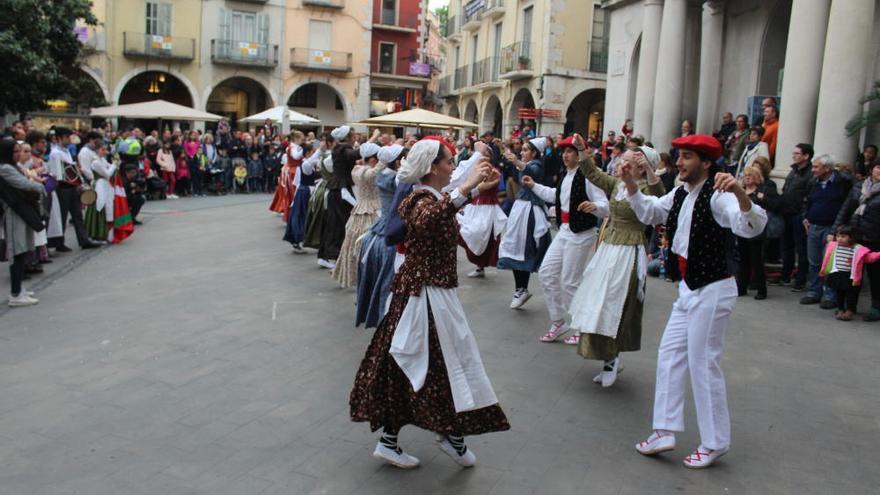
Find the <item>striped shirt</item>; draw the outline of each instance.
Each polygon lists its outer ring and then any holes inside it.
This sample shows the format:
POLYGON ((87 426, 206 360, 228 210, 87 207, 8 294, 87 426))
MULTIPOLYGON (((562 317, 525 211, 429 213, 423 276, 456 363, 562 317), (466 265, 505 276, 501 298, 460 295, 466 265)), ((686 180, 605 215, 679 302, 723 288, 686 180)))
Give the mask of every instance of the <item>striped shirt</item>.
POLYGON ((846 247, 838 245, 835 250, 834 257, 834 265, 832 269, 832 273, 837 272, 851 272, 853 263, 854 251, 854 247, 846 247))

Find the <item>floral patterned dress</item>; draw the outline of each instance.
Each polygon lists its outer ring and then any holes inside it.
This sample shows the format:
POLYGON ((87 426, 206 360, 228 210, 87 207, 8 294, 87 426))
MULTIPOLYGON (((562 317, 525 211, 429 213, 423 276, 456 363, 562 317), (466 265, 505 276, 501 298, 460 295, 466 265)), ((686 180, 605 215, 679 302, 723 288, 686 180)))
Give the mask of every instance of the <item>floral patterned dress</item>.
POLYGON ((350 398, 351 418, 357 422, 369 422, 373 431, 385 427, 395 431, 408 424, 442 434, 472 435, 507 430, 511 427, 498 403, 457 413, 434 315, 428 304, 428 367, 423 386, 416 393, 408 379, 391 354, 391 343, 411 296, 418 296, 427 287, 450 289, 457 287, 456 258, 458 227, 455 216, 458 209, 447 194, 438 199, 430 190, 420 189, 415 191, 402 202, 398 211, 407 228, 407 236, 404 242, 407 256, 392 284, 392 298, 389 310, 377 329, 358 371, 350 398))

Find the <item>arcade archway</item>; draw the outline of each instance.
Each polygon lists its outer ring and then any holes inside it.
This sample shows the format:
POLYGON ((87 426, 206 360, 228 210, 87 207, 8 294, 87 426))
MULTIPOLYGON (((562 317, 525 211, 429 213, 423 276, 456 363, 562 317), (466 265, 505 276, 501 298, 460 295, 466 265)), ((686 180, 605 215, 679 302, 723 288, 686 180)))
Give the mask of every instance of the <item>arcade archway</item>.
MULTIPOLYGON (((207 102, 206 108, 207 112, 225 116, 232 122, 267 109, 273 106, 270 95, 263 85, 252 79, 244 77, 233 77, 223 81, 213 88, 207 102)), ((238 128, 248 127, 244 124, 239 123, 238 128)))

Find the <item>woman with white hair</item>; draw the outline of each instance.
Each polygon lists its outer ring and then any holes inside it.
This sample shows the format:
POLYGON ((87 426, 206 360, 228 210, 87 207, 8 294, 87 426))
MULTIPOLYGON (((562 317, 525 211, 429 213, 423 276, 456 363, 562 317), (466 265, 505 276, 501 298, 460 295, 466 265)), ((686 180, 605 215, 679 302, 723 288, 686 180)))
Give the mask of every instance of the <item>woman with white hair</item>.
MULTIPOLYGON (((620 352, 632 352, 640 349, 647 266, 645 229, 646 225, 639 221, 629 203, 623 181, 601 171, 594 163, 592 150, 587 148, 583 138, 576 133, 573 146, 579 151, 581 169, 586 178, 608 196, 610 209, 610 223, 597 251, 585 269, 582 281, 572 299, 569 311, 571 318, 570 328, 576 332, 564 342, 578 346, 577 352, 586 359, 604 361, 603 370, 592 380, 606 388, 612 386, 622 368, 619 356, 620 352)), ((623 154, 621 163, 633 163, 638 177, 640 190, 646 195, 663 196, 665 189, 660 179, 651 184, 646 179, 647 173, 653 178, 653 171, 660 162, 659 154, 650 147, 642 146, 623 154)))
POLYGON ((368 142, 361 145, 358 149, 362 160, 352 170, 352 179, 356 192, 356 203, 352 210, 345 227, 345 235, 332 276, 344 289, 357 285, 358 261, 360 255, 361 237, 365 234, 376 219, 380 206, 379 202, 378 191, 374 183, 376 174, 385 167, 377 158, 381 147, 374 143, 368 142))
POLYGON ((506 430, 510 428, 483 367, 478 348, 457 295, 456 253, 458 232, 456 212, 465 205, 472 190, 481 183, 496 178, 487 161, 469 168, 466 178, 448 193, 439 192, 449 186, 453 171, 453 148, 440 140, 426 138, 415 144, 397 173, 401 182, 415 184, 413 191, 400 205, 399 212, 407 231, 404 243, 407 255, 392 284, 392 297, 388 312, 375 332, 356 377, 350 400, 352 421, 369 422, 372 430, 384 429, 373 456, 403 469, 418 467, 419 460, 401 450, 397 443, 398 432, 403 426, 411 424, 436 433, 439 448, 462 467, 475 465, 476 455, 465 446, 463 436, 506 430))

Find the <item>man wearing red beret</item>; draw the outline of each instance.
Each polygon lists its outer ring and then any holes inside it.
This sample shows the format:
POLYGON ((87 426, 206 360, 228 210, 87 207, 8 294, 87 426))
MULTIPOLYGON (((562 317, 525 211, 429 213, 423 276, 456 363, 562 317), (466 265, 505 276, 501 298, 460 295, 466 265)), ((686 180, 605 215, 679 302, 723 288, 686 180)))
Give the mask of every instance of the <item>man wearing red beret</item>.
MULTIPOLYGON (((766 212, 752 202, 731 174, 716 172, 715 161, 723 154, 719 142, 710 135, 690 135, 672 141, 679 154, 677 164, 682 184, 660 198, 644 196, 639 192, 630 165, 621 169, 632 209, 643 223, 653 225, 665 223, 673 254, 678 256, 682 278, 678 296, 659 345, 652 435, 635 446, 641 454, 650 455, 674 449, 675 433, 684 430, 684 399, 687 376, 689 370, 696 409, 701 442, 695 451, 684 459, 685 466, 691 468, 707 468, 728 451, 730 442, 730 424, 724 376, 720 364, 727 324, 737 299, 734 234, 749 239, 761 234, 767 222, 766 212)), ((650 172, 648 183, 660 180, 650 172)))

